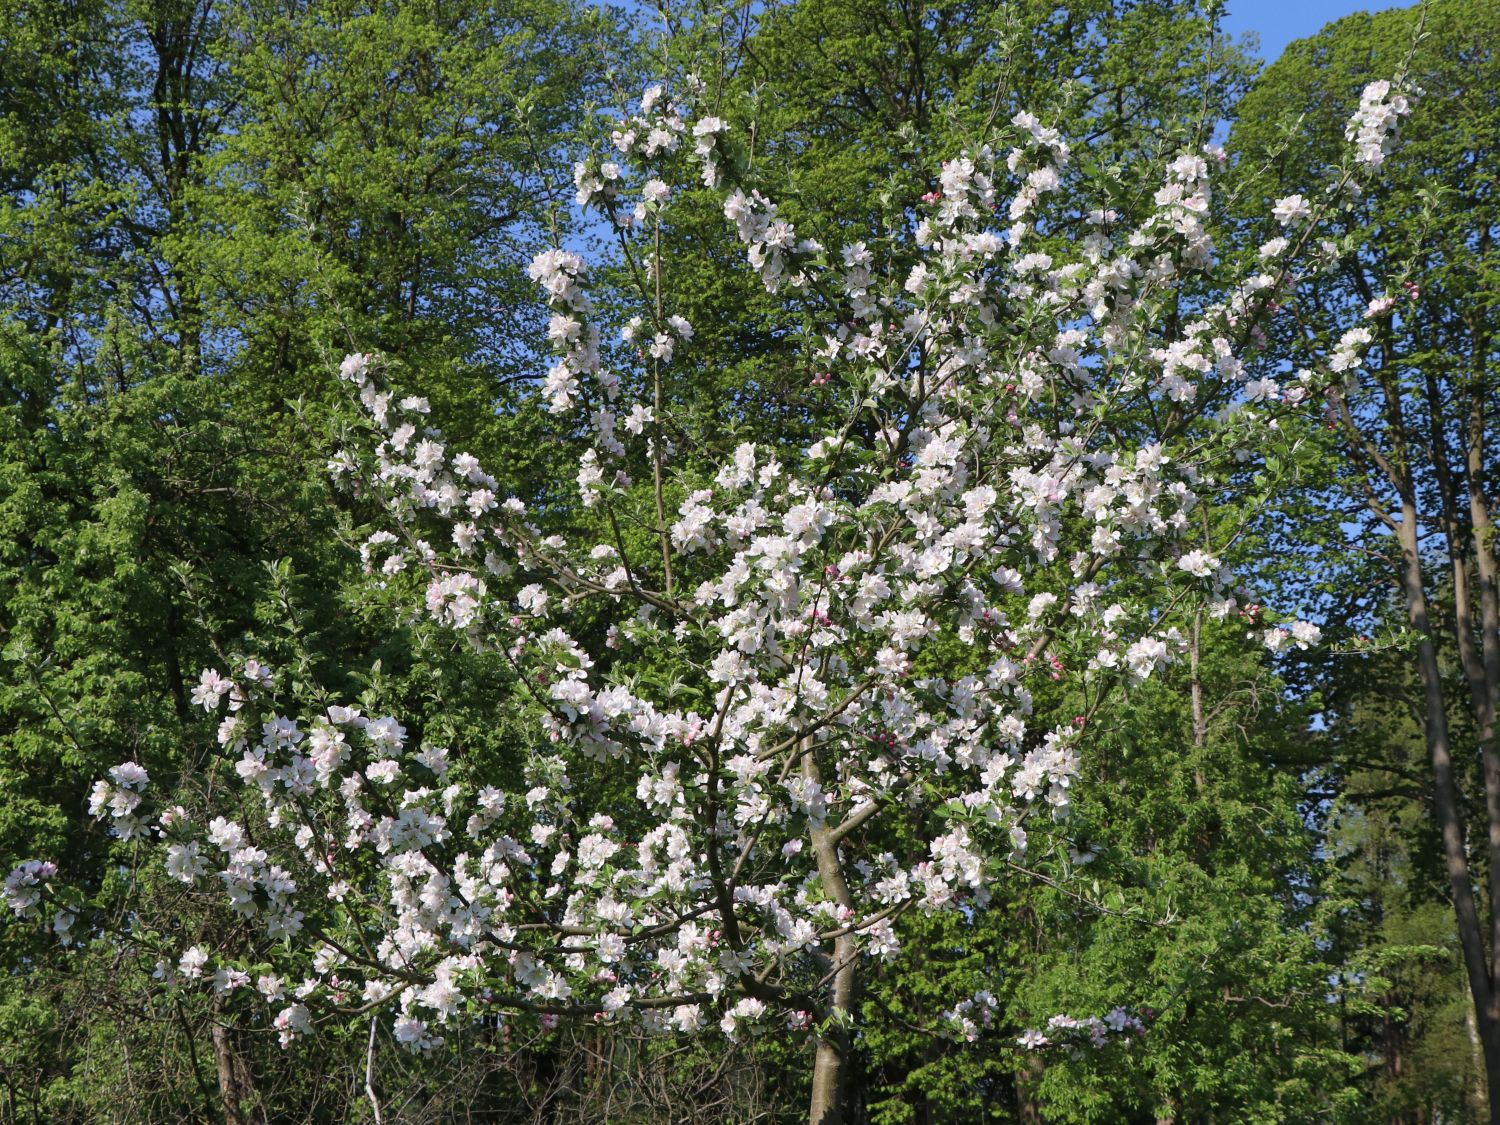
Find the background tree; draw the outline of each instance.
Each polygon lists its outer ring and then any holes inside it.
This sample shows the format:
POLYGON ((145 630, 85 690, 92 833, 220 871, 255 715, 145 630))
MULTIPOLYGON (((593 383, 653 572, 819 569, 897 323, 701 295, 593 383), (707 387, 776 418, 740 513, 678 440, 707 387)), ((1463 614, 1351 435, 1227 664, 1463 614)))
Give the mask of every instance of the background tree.
MULTIPOLYGON (((1242 103, 1233 141, 1247 167, 1270 162, 1271 176, 1247 184, 1251 207, 1308 170, 1326 164, 1340 141, 1334 122, 1368 77, 1410 55, 1413 79, 1427 90, 1412 127, 1423 139, 1389 159, 1389 177, 1342 214, 1335 267, 1296 293, 1296 332, 1277 339, 1272 359, 1301 364, 1312 353, 1333 354, 1341 345, 1333 319, 1362 313, 1374 350, 1328 397, 1325 441, 1306 481, 1327 521, 1322 539, 1290 534, 1286 541, 1313 573, 1329 578, 1325 604, 1351 634, 1369 634, 1383 621, 1384 590, 1395 588, 1411 638, 1410 664, 1429 766, 1418 782, 1430 809, 1491 1090, 1500 1084, 1500 997, 1495 976, 1500 917, 1500 758, 1494 725, 1500 680, 1500 601, 1493 529, 1497 264, 1494 162, 1500 119, 1492 81, 1500 32, 1493 6, 1441 0, 1414 10, 1350 17, 1291 47, 1242 103), (1425 35, 1413 54, 1410 45, 1420 26, 1425 35)), ((1387 767, 1394 781, 1410 785, 1410 777, 1387 767)), ((1500 1099, 1491 1099, 1491 1120, 1500 1120, 1500 1099)), ((1329 720, 1357 721, 1347 710, 1329 720)))
MULTIPOLYGON (((387 658, 382 684, 452 708, 504 692, 492 673, 462 663, 392 662, 355 602, 337 607, 360 565, 343 547, 324 468, 331 444, 329 348, 345 349, 351 332, 413 356, 437 401, 467 403, 477 448, 504 443, 517 478, 537 478, 535 420, 523 406, 521 333, 536 313, 522 270, 542 226, 568 218, 548 212, 549 184, 566 180, 568 135, 560 123, 579 114, 614 39, 607 18, 560 5, 96 3, 15 3, 4 6, 0 44, 0 527, 0 786, 0 846, 84 857, 102 846, 80 815, 89 777, 120 754, 138 755, 168 776, 194 777, 213 739, 189 708, 186 680, 224 644, 278 636, 290 604, 327 606, 326 629, 309 643, 317 659, 387 658), (265 564, 285 557, 291 569, 274 579, 265 564), (432 669, 463 667, 439 687, 432 669)), ((365 1053, 358 1034, 281 1082, 263 1082, 275 1044, 210 1005, 142 1008, 137 980, 100 963, 54 985, 37 973, 5 976, 10 1114, 52 1119, 154 1119, 199 1113, 297 1118, 328 1099, 364 1097, 353 1077, 328 1095, 327 1078, 365 1053)), ((405 1066, 398 1087, 439 1106, 482 1079, 482 1071, 405 1066)), ((7 967, 27 966, 34 948, 6 943, 7 967)))

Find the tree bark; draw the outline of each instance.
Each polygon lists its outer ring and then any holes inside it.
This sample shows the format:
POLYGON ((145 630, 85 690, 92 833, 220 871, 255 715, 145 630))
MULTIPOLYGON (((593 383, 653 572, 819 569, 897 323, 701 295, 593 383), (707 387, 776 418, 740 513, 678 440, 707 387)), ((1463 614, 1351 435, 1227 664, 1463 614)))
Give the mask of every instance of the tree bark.
MULTIPOLYGON (((852 1019, 857 951, 853 935, 846 933, 833 939, 829 971, 830 999, 824 1018, 825 1028, 819 1034, 815 1056, 809 1112, 809 1125, 843 1125, 845 1075, 850 1044, 849 1026, 852 1019)), ((843 872, 836 839, 828 825, 813 826, 809 834, 822 888, 831 900, 852 914, 854 904, 843 872)), ((807 781, 822 784, 813 746, 805 744, 802 754, 802 772, 807 781)))
POLYGON ((835 1022, 819 1037, 816 1050, 808 1125, 841 1125, 844 1118, 844 1081, 850 1038, 845 1021, 851 1016, 855 970, 853 937, 846 935, 834 940, 833 958, 835 967, 829 1015, 835 1022))
POLYGON ((256 1125, 256 1121, 263 1121, 263 1116, 254 1113, 247 1103, 253 1107, 255 1091, 254 1082, 243 1056, 234 1046, 232 1029, 220 1021, 221 1015, 217 1011, 210 1025, 220 1098, 223 1109, 226 1125, 256 1125))
MULTIPOLYGON (((1402 552, 1401 588, 1411 624, 1418 637, 1417 660, 1424 701, 1425 736, 1434 774, 1434 808, 1439 824, 1465 969, 1475 1010, 1489 1088, 1500 1086, 1500 1004, 1490 971, 1487 935, 1480 922, 1465 845, 1465 836, 1439 665, 1424 586, 1418 539, 1416 505, 1409 496, 1403 503, 1399 535, 1402 552)), ((1500 1125, 1500 1103, 1491 1097, 1489 1111, 1490 1125, 1500 1125)))

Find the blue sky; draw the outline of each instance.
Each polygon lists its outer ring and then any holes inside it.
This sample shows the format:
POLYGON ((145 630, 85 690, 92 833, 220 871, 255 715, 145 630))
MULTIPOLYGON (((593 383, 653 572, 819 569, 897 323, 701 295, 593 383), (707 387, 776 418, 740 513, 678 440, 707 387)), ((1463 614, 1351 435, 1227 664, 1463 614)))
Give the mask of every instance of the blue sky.
POLYGON ((1225 29, 1237 36, 1250 32, 1258 33, 1261 44, 1259 54, 1267 62, 1274 61, 1290 41, 1313 35, 1328 23, 1358 11, 1378 11, 1406 5, 1388 0, 1362 3, 1357 0, 1229 0, 1224 23, 1225 29))
MULTIPOLYGON (((1224 26, 1234 36, 1254 31, 1260 38, 1260 56, 1267 62, 1274 61, 1289 42, 1315 34, 1328 23, 1358 11, 1378 11, 1393 7, 1409 6, 1417 0, 1372 0, 1368 3, 1357 0, 1228 0, 1224 26)), ((633 11, 640 10, 640 0, 596 0, 596 2, 633 11)))

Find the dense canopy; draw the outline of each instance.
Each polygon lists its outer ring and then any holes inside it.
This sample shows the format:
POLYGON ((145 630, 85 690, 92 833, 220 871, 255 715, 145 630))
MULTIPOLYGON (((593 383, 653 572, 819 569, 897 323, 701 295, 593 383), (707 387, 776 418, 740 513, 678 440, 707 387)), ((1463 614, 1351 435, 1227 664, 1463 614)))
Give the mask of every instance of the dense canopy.
POLYGON ((1495 554, 1500 10, 1474 0, 1343 18, 1266 65, 1223 32, 1218 2, 1090 0, 1074 4, 800 0, 615 8, 553 0, 0 0, 0 870, 0 1122, 1175 1122, 1500 1122, 1500 655, 1500 563, 1495 554))

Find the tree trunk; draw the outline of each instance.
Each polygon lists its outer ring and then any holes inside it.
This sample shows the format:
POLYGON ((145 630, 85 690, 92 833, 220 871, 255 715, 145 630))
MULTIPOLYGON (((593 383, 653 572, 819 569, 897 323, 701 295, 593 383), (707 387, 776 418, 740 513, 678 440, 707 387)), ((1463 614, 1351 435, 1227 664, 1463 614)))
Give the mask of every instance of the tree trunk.
POLYGON ((1026 1059, 1015 1075, 1017 1118, 1021 1125, 1043 1125, 1043 1114, 1035 1094, 1035 1089, 1040 1083, 1045 1068, 1041 1058, 1034 1054, 1026 1059))
MULTIPOLYGON (((824 1020, 825 1028, 819 1035, 815 1056, 809 1112, 809 1125, 843 1125, 845 1071, 850 1045, 849 1027, 852 1020, 857 951, 853 935, 845 933, 833 938, 830 968, 830 999, 824 1020)), ((852 915, 854 903, 843 873, 836 841, 830 827, 825 824, 811 828, 810 837, 822 888, 829 898, 852 915)), ((808 781, 822 785, 814 748, 809 741, 802 746, 802 773, 808 781)))
POLYGON ((254 1100, 254 1083, 244 1058, 234 1046, 231 1029, 223 1024, 217 1012, 210 1026, 218 1084, 226 1125, 254 1125, 258 1118, 246 1105, 254 1100))
MULTIPOLYGON (((1486 927, 1481 927, 1468 863, 1463 821, 1437 653, 1429 615, 1419 550, 1415 504, 1409 500, 1404 503, 1399 533, 1403 557, 1401 587, 1411 624, 1419 639, 1416 659, 1424 696, 1425 736, 1434 774, 1434 809, 1439 824, 1461 948, 1482 1045, 1488 1089, 1500 1088, 1500 1003, 1490 970, 1486 927)), ((1489 1110, 1490 1125, 1500 1125, 1500 1102, 1491 1096, 1489 1110)))
POLYGON ((1500 1078, 1500 1026, 1492 1023, 1486 1036, 1481 1030, 1484 1061, 1484 1072, 1486 1100, 1490 1125, 1500 1125, 1500 1100, 1493 1096, 1500 1078))
POLYGON ((856 952, 852 937, 848 935, 835 939, 833 954, 835 968, 829 1015, 834 1022, 819 1038, 815 1057, 808 1125, 841 1125, 843 1120, 845 1071, 850 1043, 847 1021, 852 1012, 856 952))

